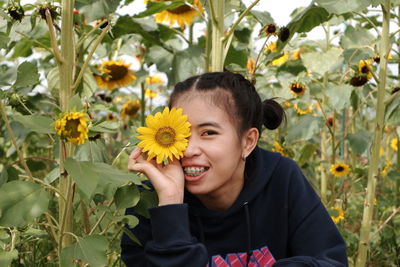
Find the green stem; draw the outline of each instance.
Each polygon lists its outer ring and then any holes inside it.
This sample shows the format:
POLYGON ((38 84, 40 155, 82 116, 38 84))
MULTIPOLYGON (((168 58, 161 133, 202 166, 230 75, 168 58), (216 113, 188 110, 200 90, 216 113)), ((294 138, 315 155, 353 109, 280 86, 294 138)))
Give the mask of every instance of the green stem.
MULTIPOLYGON (((74 0, 62 0, 61 3, 62 10, 61 18, 62 22, 61 33, 61 58, 65 61, 61 62, 58 62, 60 77, 60 103, 61 111, 65 113, 69 111, 68 108, 69 101, 73 95, 73 83, 75 60, 74 29, 73 14, 74 4, 74 0)), ((65 145, 64 141, 60 141, 60 171, 59 190, 67 199, 66 201, 60 198, 59 199, 59 219, 60 225, 58 251, 59 256, 60 256, 62 249, 72 244, 73 240, 70 235, 64 237, 64 232, 72 232, 73 214, 73 208, 72 204, 73 198, 73 184, 70 176, 64 172, 64 161, 72 154, 72 144, 65 145)))
POLYGON ((145 100, 145 85, 142 81, 141 86, 141 126, 144 126, 145 124, 145 103, 146 105, 145 100))
POLYGON ((246 10, 242 12, 238 18, 230 29, 228 33, 225 36, 223 40, 224 44, 230 37, 231 39, 231 34, 232 36, 236 28, 243 19, 250 11, 260 0, 255 0, 246 10))
POLYGON ((211 6, 209 7, 213 8, 215 15, 215 19, 213 19, 212 28, 212 39, 211 58, 211 62, 210 71, 223 71, 224 63, 223 53, 224 51, 223 39, 224 31, 224 0, 215 0, 213 1, 209 1, 211 6))
POLYGON ((327 200, 326 194, 327 196, 327 178, 325 165, 326 159, 326 152, 327 154, 326 147, 326 133, 325 129, 321 129, 321 198, 324 204, 327 200))
POLYGON ((34 179, 30 170, 26 163, 25 158, 22 151, 19 148, 16 138, 12 129, 5 110, 4 105, 2 100, 0 100, 0 112, 3 119, 5 123, 7 130, 9 136, 16 150, 19 160, 20 163, 23 167, 29 178, 33 181, 34 179))
POLYGON ((107 27, 103 29, 102 33, 100 35, 97 39, 91 50, 86 58, 84 63, 81 69, 75 82, 72 87, 72 91, 76 91, 74 90, 78 87, 90 61, 96 49, 101 42, 105 35, 107 33, 111 26, 109 24, 107 27))
POLYGON ((390 52, 389 50, 390 44, 389 36, 390 18, 390 0, 386 0, 381 6, 383 11, 382 34, 380 49, 380 64, 379 79, 376 109, 375 127, 372 151, 368 173, 368 180, 362 220, 360 232, 360 236, 356 263, 355 267, 364 267, 366 264, 367 256, 370 240, 370 235, 373 212, 373 202, 375 198, 375 193, 377 180, 377 176, 379 176, 379 152, 381 144, 382 135, 384 124, 384 114, 385 110, 384 101, 385 88, 386 84, 387 66, 387 57, 390 52))

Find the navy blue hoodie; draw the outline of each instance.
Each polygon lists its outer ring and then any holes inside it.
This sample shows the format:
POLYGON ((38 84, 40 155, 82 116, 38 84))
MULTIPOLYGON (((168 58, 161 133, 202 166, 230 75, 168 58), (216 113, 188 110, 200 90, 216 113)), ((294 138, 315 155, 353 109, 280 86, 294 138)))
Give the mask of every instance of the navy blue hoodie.
POLYGON ((185 204, 168 205, 150 208, 150 220, 135 213, 133 209, 127 209, 127 214, 132 214, 138 217, 140 221, 138 226, 131 230, 144 246, 139 245, 130 240, 128 236, 124 235, 121 244, 121 256, 127 266, 178 266, 258 266, 291 266, 295 267, 306 266, 347 266, 347 260, 345 243, 327 211, 295 162, 278 154, 257 147, 246 161, 245 184, 242 191, 232 206, 227 211, 216 211, 207 209, 196 197, 185 191, 185 204))

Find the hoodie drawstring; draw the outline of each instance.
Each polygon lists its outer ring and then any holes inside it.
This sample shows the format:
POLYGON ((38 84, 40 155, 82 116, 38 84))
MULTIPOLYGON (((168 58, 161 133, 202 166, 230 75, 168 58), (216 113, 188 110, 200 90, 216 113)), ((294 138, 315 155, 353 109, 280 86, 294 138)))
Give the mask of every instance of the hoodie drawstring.
POLYGON ((250 259, 253 253, 251 249, 251 242, 252 244, 251 235, 251 227, 249 210, 248 206, 248 202, 244 202, 243 205, 245 212, 246 225, 247 235, 247 247, 246 245, 247 250, 246 267, 247 267, 250 261, 250 259))

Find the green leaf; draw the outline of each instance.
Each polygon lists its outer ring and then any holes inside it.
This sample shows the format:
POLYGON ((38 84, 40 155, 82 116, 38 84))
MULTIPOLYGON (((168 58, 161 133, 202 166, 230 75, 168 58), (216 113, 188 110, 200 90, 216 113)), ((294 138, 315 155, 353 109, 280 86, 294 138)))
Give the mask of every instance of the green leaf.
POLYGON ((29 39, 23 38, 17 42, 13 50, 13 52, 12 59, 16 59, 20 57, 27 57, 31 55, 32 55, 32 43, 29 39))
POLYGON ((285 140, 289 143, 296 141, 303 141, 311 139, 315 134, 315 133, 319 131, 319 127, 317 118, 311 116, 303 115, 299 121, 291 126, 288 130, 288 134, 285 140))
POLYGON ((59 71, 58 67, 55 67, 48 72, 47 77, 48 90, 50 91, 53 96, 58 97, 60 84, 59 86, 60 80, 59 71))
POLYGON ((89 130, 94 132, 105 133, 114 133, 118 130, 120 126, 120 122, 114 121, 104 121, 100 123, 91 127, 90 128, 89 130))
POLYGON ((322 7, 326 9, 329 13, 340 14, 351 12, 360 11, 364 9, 370 5, 371 4, 371 0, 322 0, 315 0, 315 2, 319 4, 322 7))
POLYGON ((300 156, 298 160, 300 166, 301 166, 308 162, 313 153, 318 149, 318 146, 314 144, 306 144, 302 149, 300 153, 300 156))
POLYGON ((312 4, 303 10, 303 11, 293 18, 291 22, 286 26, 290 31, 291 36, 296 32, 301 33, 310 31, 317 26, 321 25, 321 23, 328 21, 331 17, 327 11, 323 8, 316 6, 312 4))
POLYGON ((361 130, 354 134, 347 134, 346 138, 349 144, 350 149, 355 153, 358 154, 363 154, 369 147, 371 143, 371 137, 369 133, 363 130, 361 130))
POLYGON ((0 179, 0 187, 4 184, 11 181, 16 180, 19 178, 19 174, 18 170, 11 166, 7 167, 4 167, 2 171, 1 170, 0 179))
POLYGON ((348 84, 342 85, 329 84, 328 88, 324 91, 323 91, 327 97, 329 106, 336 109, 336 110, 340 110, 346 107, 350 106, 350 98, 354 87, 348 84))
POLYGON ((188 78, 191 76, 198 74, 199 66, 204 66, 203 59, 203 49, 198 46, 189 46, 186 50, 177 52, 174 57, 172 65, 172 69, 168 73, 168 80, 169 84, 175 84, 188 78))
POLYGON ((63 249, 61 253, 61 267, 66 267, 73 266, 73 260, 81 260, 87 263, 91 266, 107 266, 107 253, 108 241, 106 237, 98 235, 91 235, 83 238, 79 237, 78 238, 77 242, 70 246, 63 249))
POLYGON ((14 249, 15 250, 9 251, 5 251, 1 249, 0 250, 0 266, 7 266, 11 265, 12 261, 16 259, 18 259, 18 251, 14 249))
POLYGON ((24 116, 20 114, 14 114, 13 118, 17 121, 21 123, 26 129, 35 132, 45 134, 54 134, 55 132, 53 125, 54 121, 50 118, 45 116, 39 115, 26 115, 24 116))
POLYGON ((81 97, 84 98, 88 98, 92 96, 96 91, 98 88, 96 81, 96 80, 93 75, 90 71, 89 68, 87 68, 83 76, 83 81, 81 89, 82 90, 78 92, 81 97))
POLYGON ((108 17, 117 10, 120 0, 77 0, 75 8, 77 8, 83 14, 85 14, 85 19, 86 17, 87 21, 92 21, 108 17))
POLYGON ((247 63, 248 53, 249 52, 245 49, 238 49, 233 46, 231 46, 228 51, 227 55, 225 59, 225 65, 233 64, 237 64, 238 65, 245 68, 247 63))
POLYGON ((148 3, 145 11, 138 14, 133 17, 138 18, 140 18, 147 17, 151 15, 155 14, 167 9, 174 9, 186 3, 184 2, 186 1, 165 1, 161 2, 150 2, 148 3))
POLYGON ((57 167, 55 168, 45 176, 44 181, 45 183, 50 184, 58 179, 60 175, 60 171, 59 167, 57 167))
POLYGON ((340 41, 341 46, 346 49, 353 48, 365 48, 365 46, 370 46, 373 42, 377 41, 376 39, 368 30, 358 26, 354 28, 353 26, 347 26, 347 27, 340 41))
POLYGON ((108 199, 112 198, 117 188, 130 182, 137 184, 141 184, 140 179, 134 174, 121 171, 108 164, 97 162, 77 161, 71 158, 68 158, 65 163, 65 167, 68 172, 76 183, 85 198, 91 199, 92 195, 96 192, 106 195, 108 199))
POLYGON ((18 181, 12 181, 5 184, 0 188, 0 225, 5 226, 15 226, 20 227, 41 215, 46 210, 48 206, 50 195, 41 185, 35 183, 16 180, 18 181))
POLYGON ((10 39, 5 33, 1 32, 0 33, 0 49, 6 49, 9 41, 10 41, 10 39))
POLYGON ((101 162, 108 162, 107 148, 106 147, 103 141, 98 139, 99 140, 85 142, 85 143, 79 146, 76 152, 75 159, 79 160, 80 161, 101 162))
POLYGON ((343 59, 341 55, 343 50, 336 48, 331 48, 325 52, 314 52, 306 53, 302 54, 302 60, 304 65, 308 71, 315 72, 322 75, 329 71, 332 71, 339 68, 343 64, 343 59))
POLYGON ((270 24, 274 24, 275 23, 270 13, 266 11, 262 11, 252 10, 250 12, 261 24, 263 26, 270 24))
POLYGON ((344 58, 345 62, 349 64, 349 65, 358 66, 360 60, 363 60, 368 59, 374 57, 375 53, 372 48, 368 47, 363 47, 365 48, 355 48, 345 49, 343 53, 344 58))
POLYGON ((145 191, 140 192, 140 199, 136 206, 135 205, 135 210, 138 214, 143 216, 147 218, 149 218, 149 214, 148 209, 157 205, 158 199, 156 192, 152 191, 145 190, 145 191))
POLYGON ((153 63, 157 65, 158 70, 166 73, 171 71, 171 67, 173 59, 174 59, 174 55, 160 46, 151 46, 146 56, 146 62, 148 62, 151 64, 153 63))
POLYGON ((400 125, 400 97, 399 93, 397 93, 397 97, 386 106, 385 117, 386 124, 396 126, 400 125))
POLYGON ((91 199, 93 193, 96 187, 99 180, 98 174, 95 169, 92 163, 88 162, 80 162, 75 160, 71 158, 67 158, 65 162, 65 168, 77 185, 79 189, 84 195, 87 199, 91 199))
POLYGON ((134 207, 138 202, 140 198, 140 193, 136 185, 129 185, 119 188, 118 189, 114 197, 117 209, 123 209, 131 207, 134 207))
POLYGON ((69 100, 68 107, 68 111, 72 112, 73 111, 78 112, 83 110, 84 109, 81 98, 80 97, 78 94, 76 94, 69 100))
POLYGON ((18 66, 17 73, 17 78, 15 83, 12 87, 18 88, 31 86, 35 85, 39 83, 39 75, 37 66, 35 64, 28 62, 23 62, 18 66))

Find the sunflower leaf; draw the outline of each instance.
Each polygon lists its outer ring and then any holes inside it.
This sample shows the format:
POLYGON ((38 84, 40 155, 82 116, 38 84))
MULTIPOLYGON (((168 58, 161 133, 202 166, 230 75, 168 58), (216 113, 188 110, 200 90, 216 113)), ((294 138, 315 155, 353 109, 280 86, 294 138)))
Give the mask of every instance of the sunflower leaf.
POLYGON ((169 9, 174 9, 185 4, 185 1, 165 1, 161 2, 150 2, 148 3, 145 11, 138 14, 133 17, 135 18, 141 18, 149 16, 160 12, 169 9))
POLYGON ((35 132, 45 134, 51 134, 55 133, 55 131, 53 125, 53 120, 50 118, 45 116, 39 115, 27 115, 23 116, 23 115, 16 113, 18 114, 14 114, 13 118, 17 121, 21 123, 26 129, 35 132))
POLYGON ((5 184, 0 188, 0 225, 5 226, 22 226, 41 215, 47 208, 49 203, 50 195, 41 185, 31 182, 15 180, 17 181, 12 181, 5 184))
POLYGON ((326 9, 329 13, 340 14, 357 11, 363 10, 371 4, 371 0, 356 0, 358 1, 350 0, 315 0, 315 2, 319 4, 322 7, 326 9))
POLYGON ((71 113, 73 111, 78 112, 83 110, 84 108, 82 104, 82 101, 78 94, 75 94, 69 101, 68 105, 68 109, 71 113))
POLYGON ((28 62, 23 62, 18 66, 17 73, 17 77, 16 81, 13 86, 14 88, 18 88, 27 87, 35 85, 39 83, 39 75, 37 66, 35 64, 28 62))
POLYGON ((349 144, 350 149, 355 153, 360 155, 364 153, 368 148, 370 145, 371 141, 371 137, 369 133, 365 131, 361 130, 356 133, 347 135, 346 138, 349 144))
POLYGON ((105 236, 95 235, 91 235, 83 238, 78 237, 77 242, 68 247, 64 248, 61 253, 61 266, 63 267, 72 266, 74 260, 78 259, 83 261, 87 263, 91 266, 107 266, 107 260, 106 253, 108 245, 108 241, 105 236))

